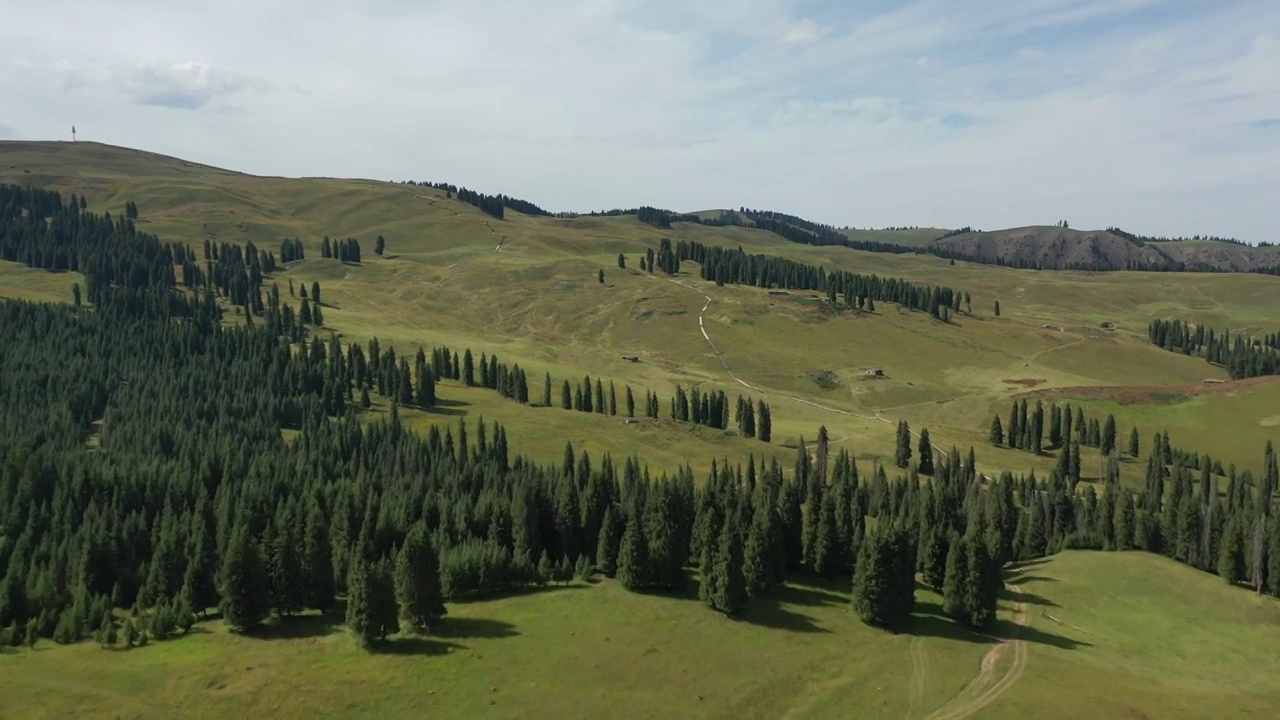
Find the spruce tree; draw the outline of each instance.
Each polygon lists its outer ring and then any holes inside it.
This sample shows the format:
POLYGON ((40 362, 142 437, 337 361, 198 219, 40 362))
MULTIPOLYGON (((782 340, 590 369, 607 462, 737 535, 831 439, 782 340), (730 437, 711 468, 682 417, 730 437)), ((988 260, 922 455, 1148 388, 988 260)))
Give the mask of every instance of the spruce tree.
POLYGON ((967 537, 954 537, 946 561, 946 570, 943 588, 943 608, 947 615, 962 622, 967 622, 970 614, 969 595, 971 587, 970 564, 971 540, 967 537))
POLYGON ((918 448, 919 456, 919 474, 932 476, 934 472, 933 453, 932 445, 930 441, 929 432, 927 428, 922 428, 920 435, 918 448))
POLYGON ((361 556, 357 555, 350 566, 347 582, 346 624, 360 645, 367 648, 377 639, 379 630, 375 617, 374 608, 376 589, 367 561, 361 556))
POLYGON ((741 534, 737 525, 731 518, 727 518, 720 534, 712 572, 716 578, 709 604, 714 609, 732 616, 744 608, 747 598, 747 590, 743 574, 743 556, 741 534))
POLYGON ((1246 580, 1245 555, 1241 524, 1238 516, 1233 516, 1224 529, 1220 542, 1217 564, 1217 573, 1229 584, 1238 584, 1246 580))
MULTIPOLYGON (((1101 454, 1105 456, 1110 454, 1116 447, 1116 438, 1117 434, 1116 421, 1114 415, 1108 415, 1106 419, 1101 438, 1100 447, 1101 454)), ((1131 435, 1131 444, 1133 439, 1131 435)))
POLYGON ((649 559, 642 517, 634 510, 627 519, 618 553, 616 575, 621 584, 629 590, 637 590, 647 587, 649 583, 649 559))
POLYGON ((1129 441, 1129 455, 1135 458, 1139 456, 1140 452, 1140 440, 1137 427, 1136 426, 1131 429, 1129 441))
POLYGON ((871 625, 888 629, 899 629, 909 617, 914 605, 913 589, 908 589, 905 579, 913 583, 914 559, 911 552, 902 552, 911 541, 901 531, 878 525, 876 529, 868 534, 860 552, 853 580, 853 609, 862 621, 871 625))
POLYGON ((631 418, 635 418, 635 402, 632 390, 628 384, 625 388, 625 404, 627 417, 631 418))
POLYGON ((989 434, 989 441, 996 446, 1001 446, 1004 441, 1004 437, 1003 430, 999 415, 997 414, 993 416, 989 434))
POLYGON ((606 508, 601 523, 596 550, 596 567, 600 572, 608 577, 612 578, 616 575, 619 550, 618 545, 617 520, 614 512, 614 508, 612 504, 606 508))
POLYGON ((756 597, 767 594, 772 584, 771 556, 773 552, 771 542, 773 510, 767 506, 757 506, 753 514, 751 526, 743 550, 744 557, 743 572, 745 586, 749 596, 756 597))
POLYGON ((220 606, 223 619, 233 632, 242 632, 257 625, 266 617, 269 610, 268 577, 258 543, 250 534, 249 528, 243 524, 236 527, 226 551, 219 577, 219 592, 222 598, 220 606))
POLYGON ((442 596, 438 558, 430 540, 425 524, 419 522, 408 534, 396 559, 395 572, 395 589, 401 617, 406 621, 409 627, 417 631, 428 630, 436 626, 447 613, 442 596))
POLYGON ((900 421, 898 425, 897 436, 897 448, 895 456, 895 462, 897 467, 905 469, 909 467, 912 453, 911 448, 911 436, 908 423, 905 421, 900 421))
POLYGON ((967 599, 967 617, 964 622, 977 629, 988 630, 994 624, 999 591, 1002 586, 998 564, 992 556, 986 543, 980 538, 975 537, 971 540, 967 558, 969 566, 967 576, 969 587, 966 593, 967 599))
POLYGON ((760 400, 758 405, 757 422, 757 438, 761 441, 767 443, 771 442, 771 418, 770 409, 764 400, 760 400))
POLYGON ((574 396, 568 381, 564 380, 562 384, 561 395, 561 405, 562 409, 567 410, 575 409, 574 402, 574 396))

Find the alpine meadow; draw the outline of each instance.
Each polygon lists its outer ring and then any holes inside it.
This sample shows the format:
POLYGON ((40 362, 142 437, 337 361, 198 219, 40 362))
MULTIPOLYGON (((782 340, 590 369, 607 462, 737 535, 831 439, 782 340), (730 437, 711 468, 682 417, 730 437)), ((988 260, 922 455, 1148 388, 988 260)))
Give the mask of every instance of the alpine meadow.
POLYGON ((264 177, 95 142, 0 141, 0 691, 4 717, 175 717, 1112 718, 1272 717, 1280 703, 1280 249, 1221 238, 1160 238, 1117 228, 1075 230, 1067 223, 983 232, 967 228, 839 228, 777 208, 626 208, 577 213, 438 178, 364 179, 264 177))

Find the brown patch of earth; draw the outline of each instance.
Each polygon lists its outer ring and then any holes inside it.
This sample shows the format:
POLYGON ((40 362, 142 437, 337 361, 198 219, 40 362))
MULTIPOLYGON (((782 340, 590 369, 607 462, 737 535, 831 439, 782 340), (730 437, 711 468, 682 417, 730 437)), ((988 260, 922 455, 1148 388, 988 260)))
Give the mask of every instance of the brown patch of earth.
POLYGON ((1032 387, 1047 382, 1043 379, 1023 378, 1015 378, 1011 379, 1006 379, 1002 381, 1007 384, 1024 386, 1025 387, 1032 387))
POLYGON ((1096 399, 1113 401, 1122 405, 1157 404, 1173 404, 1200 395, 1224 393, 1268 383, 1280 381, 1280 377, 1270 376, 1230 381, 1177 386, 1080 386, 1052 388, 1021 393, 1015 396, 1019 399, 1072 399, 1089 400, 1096 399))

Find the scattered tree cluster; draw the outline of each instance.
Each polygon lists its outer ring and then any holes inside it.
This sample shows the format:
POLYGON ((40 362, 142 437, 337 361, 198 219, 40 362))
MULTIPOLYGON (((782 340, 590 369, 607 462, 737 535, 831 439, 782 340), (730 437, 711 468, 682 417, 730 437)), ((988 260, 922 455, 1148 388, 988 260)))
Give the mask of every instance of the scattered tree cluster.
POLYGON ((350 237, 342 239, 335 238, 331 240, 328 236, 323 236, 321 257, 338 259, 343 262, 356 263, 361 263, 361 251, 358 239, 350 237))
POLYGON ((302 241, 296 238, 291 239, 286 239, 281 242, 280 255, 280 263, 287 263, 299 260, 305 259, 305 253, 302 241))
POLYGON ((1194 325, 1177 319, 1171 320, 1154 320, 1149 326, 1148 332, 1150 341, 1163 349, 1201 357, 1209 363, 1225 367, 1233 379, 1275 375, 1280 374, 1280 333, 1270 333, 1261 337, 1253 337, 1237 334, 1233 338, 1228 329, 1216 334, 1212 328, 1202 325, 1194 325))

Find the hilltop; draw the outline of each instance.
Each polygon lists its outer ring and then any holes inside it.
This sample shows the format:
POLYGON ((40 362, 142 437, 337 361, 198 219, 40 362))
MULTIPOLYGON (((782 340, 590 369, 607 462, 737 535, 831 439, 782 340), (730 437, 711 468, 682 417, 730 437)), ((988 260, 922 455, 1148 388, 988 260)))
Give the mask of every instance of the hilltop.
MULTIPOLYGON (((1085 231, 1053 226, 1032 226, 984 232, 923 227, 872 229, 840 228, 775 211, 748 209, 712 209, 686 213, 650 208, 636 208, 595 213, 549 213, 530 203, 498 195, 482 196, 474 205, 483 208, 501 198, 512 215, 561 220, 564 228, 591 228, 592 220, 631 215, 660 230, 695 225, 743 230, 754 229, 797 244, 817 246, 842 245, 857 250, 890 254, 924 254, 976 263, 1045 270, 1242 272, 1280 274, 1280 246, 1259 247, 1213 239, 1158 241, 1117 230, 1085 231)), ((402 187, 402 183, 357 179, 259 177, 135 149, 88 142, 0 141, 0 181, 53 187, 98 201, 136 181, 166 179, 175 184, 172 188, 147 188, 172 194, 199 182, 262 188, 278 194, 281 182, 329 183, 337 201, 363 201, 364 190, 402 187)), ((245 240, 261 241, 294 232, 291 221, 314 219, 312 212, 328 208, 285 209, 269 219, 242 215, 260 205, 251 197, 236 198, 250 206, 236 218, 201 216, 201 223, 209 237, 222 238, 216 226, 230 221, 245 240)), ((429 200, 451 194, 458 188, 436 183, 413 185, 415 197, 429 200)))
POLYGON ((1280 246, 1257 247, 1225 241, 1201 240, 1147 241, 1113 231, 1087 231, 1051 226, 1029 226, 1004 230, 963 232, 938 238, 926 246, 932 250, 969 260, 1017 267, 1050 270, 1068 269, 1101 271, 1159 269, 1173 270, 1248 272, 1280 272, 1280 246))

